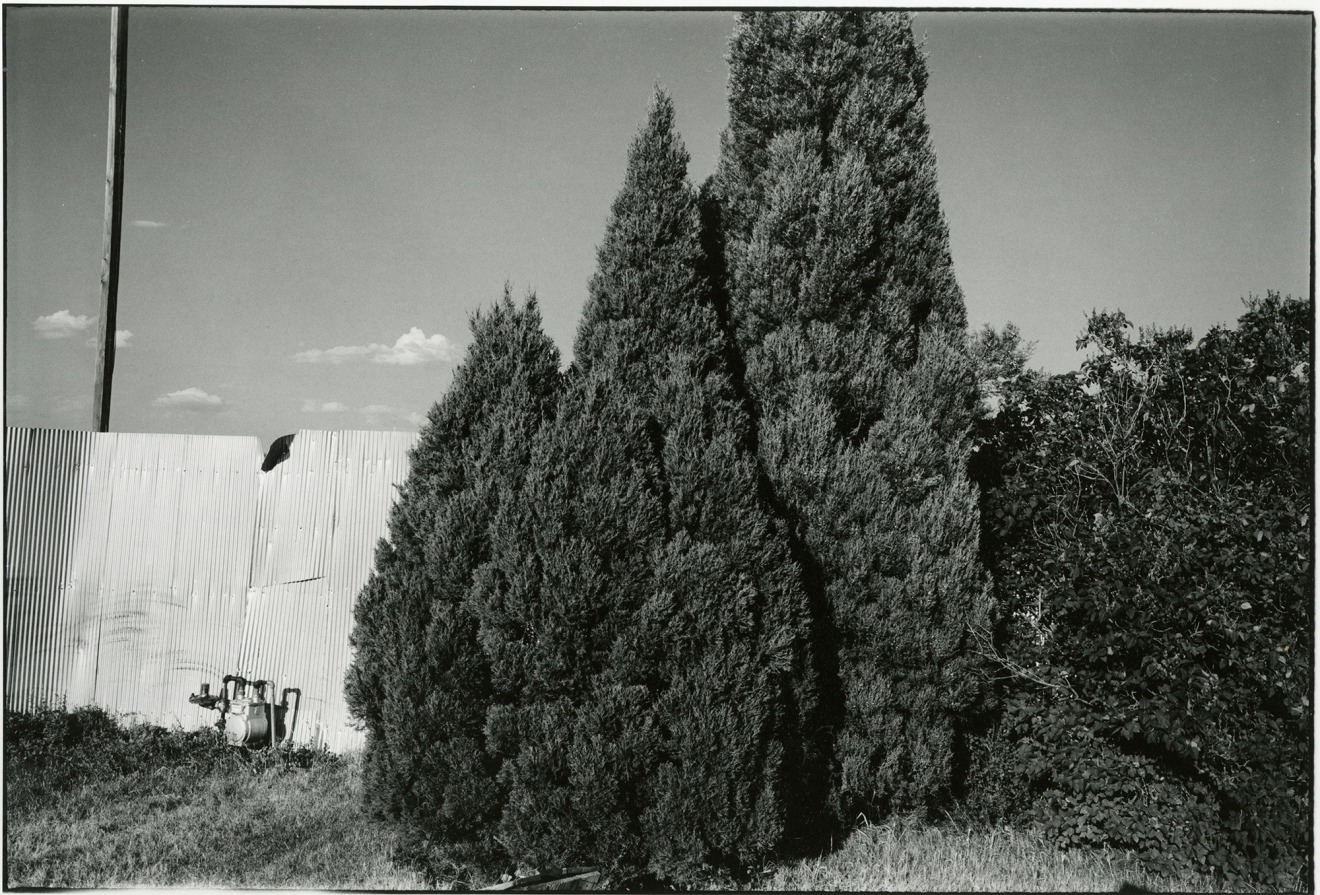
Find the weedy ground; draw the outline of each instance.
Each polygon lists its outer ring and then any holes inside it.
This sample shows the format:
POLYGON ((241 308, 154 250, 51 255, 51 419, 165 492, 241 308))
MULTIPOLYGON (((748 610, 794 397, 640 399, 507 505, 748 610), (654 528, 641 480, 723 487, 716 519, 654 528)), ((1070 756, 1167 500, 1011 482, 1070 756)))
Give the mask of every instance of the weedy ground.
MULTIPOLYGON (((142 887, 267 888, 380 890, 429 888, 420 874, 394 864, 394 833, 363 815, 359 758, 310 749, 249 753, 223 745, 212 731, 185 732, 146 725, 121 725, 100 709, 50 710, 5 715, 6 886, 75 888, 142 887)), ((981 830, 965 825, 930 826, 897 820, 859 829, 831 854, 770 869, 751 887, 758 890, 983 891, 1115 891, 1125 882, 1154 891, 1219 891, 1208 880, 1152 878, 1126 856, 1099 852, 1062 853, 1026 833, 1007 829, 981 830)))
POLYGON ((419 875, 393 867, 391 835, 363 816, 360 779, 356 759, 300 747, 284 752, 249 753, 224 745, 212 730, 187 732, 143 725, 121 726, 98 709, 52 710, 5 716, 6 885, 68 888, 153 887, 356 889, 423 889, 419 875))

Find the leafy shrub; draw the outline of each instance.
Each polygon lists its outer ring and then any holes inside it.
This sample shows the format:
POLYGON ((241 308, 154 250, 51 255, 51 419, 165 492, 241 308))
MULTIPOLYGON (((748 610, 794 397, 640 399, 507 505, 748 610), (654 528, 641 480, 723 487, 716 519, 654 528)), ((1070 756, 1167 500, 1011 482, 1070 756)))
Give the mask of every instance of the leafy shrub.
POLYGON ((1122 314, 1095 314, 1078 345, 1094 351, 1078 375, 1007 377, 1006 400, 982 447, 998 455, 1000 479, 990 479, 983 523, 1006 616, 1000 631, 980 630, 980 642, 1008 679, 1004 727, 1015 748, 1013 777, 1032 795, 1032 815, 1062 845, 1105 845, 1134 849, 1157 868, 1221 872, 1232 881, 1292 885, 1309 859, 1310 780, 1313 594, 1311 576, 1309 304, 1272 295, 1250 302, 1237 330, 1215 329, 1193 348, 1187 333, 1146 331, 1132 341, 1122 314))
POLYGON ((56 793, 66 792, 106 776, 123 776, 166 768, 199 776, 242 759, 238 751, 226 745, 214 730, 187 731, 137 723, 124 724, 100 707, 88 706, 67 710, 61 706, 44 706, 24 712, 6 711, 4 729, 6 798, 13 807, 43 800, 56 793))

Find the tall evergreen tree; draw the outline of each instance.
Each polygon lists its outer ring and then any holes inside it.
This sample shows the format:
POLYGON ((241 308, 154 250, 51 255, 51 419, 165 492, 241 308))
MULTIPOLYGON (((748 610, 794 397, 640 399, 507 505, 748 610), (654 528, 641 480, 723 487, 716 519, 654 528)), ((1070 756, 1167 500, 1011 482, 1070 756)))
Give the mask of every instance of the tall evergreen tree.
POLYGON ((975 701, 975 680, 968 663, 964 631, 989 612, 989 597, 977 559, 978 521, 976 494, 965 473, 976 384, 964 347, 965 308, 953 271, 935 184, 934 157, 924 113, 925 65, 907 16, 870 11, 745 13, 730 46, 730 120, 713 186, 723 224, 728 314, 746 364, 746 385, 756 409, 760 458, 820 571, 839 638, 839 672, 845 702, 836 751, 841 812, 932 809, 952 793, 959 724, 975 701))
POLYGON ((355 653, 345 684, 350 711, 365 724, 364 791, 370 808, 378 815, 398 820, 419 839, 445 843, 445 859, 460 865, 481 865, 499 852, 489 833, 502 802, 495 761, 486 753, 484 727, 491 691, 489 663, 478 648, 476 623, 465 600, 476 570, 490 557, 489 526, 501 501, 517 491, 527 467, 532 436, 553 410, 560 380, 558 351, 544 334, 534 299, 517 309, 506 290, 502 303, 472 319, 473 341, 446 394, 431 410, 410 456, 411 467, 388 521, 388 536, 378 544, 374 570, 357 601, 351 643, 355 653))
POLYGON ((798 802, 821 802, 820 759, 803 746, 817 713, 814 670, 804 637, 808 609, 800 572, 759 496, 750 420, 730 383, 719 322, 704 278, 696 194, 686 180, 687 155, 673 129, 673 104, 660 94, 631 150, 625 183, 613 207, 576 345, 577 366, 553 423, 537 435, 526 485, 518 499, 502 504, 492 530, 496 549, 473 594, 483 648, 490 657, 495 700, 487 728, 510 796, 498 833, 515 858, 533 865, 581 860, 603 863, 619 878, 645 871, 673 881, 694 880, 705 865, 741 870, 783 848, 798 802))

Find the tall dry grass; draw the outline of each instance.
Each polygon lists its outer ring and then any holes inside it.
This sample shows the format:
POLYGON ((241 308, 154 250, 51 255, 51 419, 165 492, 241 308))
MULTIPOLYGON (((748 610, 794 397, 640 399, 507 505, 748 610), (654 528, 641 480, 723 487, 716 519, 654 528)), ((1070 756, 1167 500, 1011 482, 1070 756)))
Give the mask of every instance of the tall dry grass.
POLYGON ((1117 891, 1125 884, 1152 891, 1225 892, 1210 880, 1192 877, 1176 879, 1159 878, 1141 869, 1133 857, 1112 852, 1088 851, 1061 852, 1048 843, 1025 832, 1007 828, 985 830, 957 824, 934 826, 897 819, 882 824, 865 826, 855 831, 839 849, 827 855, 782 866, 767 876, 756 888, 779 891, 933 891, 954 892, 1117 891))

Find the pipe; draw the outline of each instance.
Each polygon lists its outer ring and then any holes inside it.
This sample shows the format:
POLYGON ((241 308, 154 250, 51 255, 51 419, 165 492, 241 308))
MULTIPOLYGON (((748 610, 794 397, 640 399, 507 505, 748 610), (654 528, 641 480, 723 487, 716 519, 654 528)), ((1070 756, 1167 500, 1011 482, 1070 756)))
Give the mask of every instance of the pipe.
POLYGON ((263 690, 266 683, 270 685, 268 692, 270 697, 266 700, 267 707, 269 739, 270 748, 274 750, 277 745, 276 736, 277 732, 276 728, 275 695, 275 683, 273 679, 263 682, 263 690))

